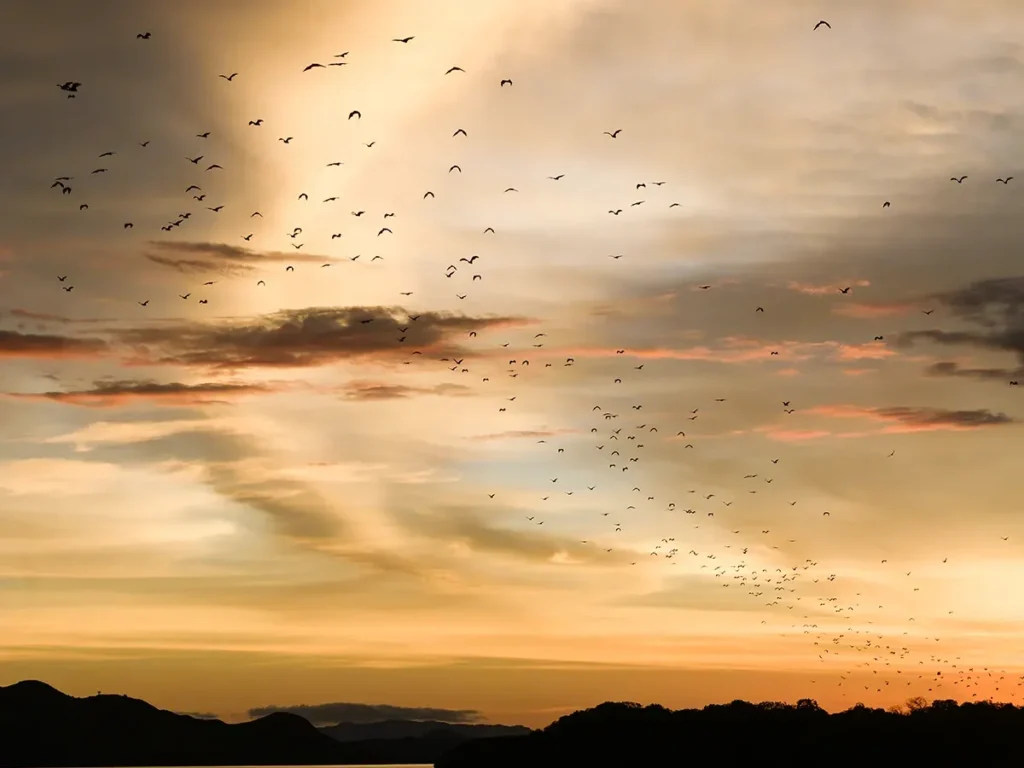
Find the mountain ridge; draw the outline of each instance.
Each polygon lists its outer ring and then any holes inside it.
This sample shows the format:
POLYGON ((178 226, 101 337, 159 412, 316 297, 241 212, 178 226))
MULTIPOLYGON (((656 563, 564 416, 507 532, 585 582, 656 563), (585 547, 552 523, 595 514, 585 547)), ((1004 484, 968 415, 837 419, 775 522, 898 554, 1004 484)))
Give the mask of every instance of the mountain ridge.
POLYGON ((395 738, 378 737, 388 729, 379 729, 377 738, 357 738, 350 728, 348 741, 336 739, 297 714, 277 712, 246 722, 229 724, 215 719, 203 719, 158 708, 142 700, 118 694, 99 694, 79 699, 38 680, 26 680, 0 688, 0 768, 114 768, 140 766, 335 765, 407 763, 433 763, 441 754, 470 739, 465 730, 453 731, 427 724, 425 731, 395 738))

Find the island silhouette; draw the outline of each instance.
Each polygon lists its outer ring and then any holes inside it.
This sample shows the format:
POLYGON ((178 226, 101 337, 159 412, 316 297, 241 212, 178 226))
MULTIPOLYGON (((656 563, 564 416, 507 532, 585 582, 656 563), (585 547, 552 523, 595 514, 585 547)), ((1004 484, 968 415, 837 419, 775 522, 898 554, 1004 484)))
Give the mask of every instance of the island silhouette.
POLYGON ((77 699, 42 682, 29 680, 0 688, 0 768, 83 768, 135 766, 325 765, 430 763, 467 740, 531 732, 523 726, 388 720, 383 722, 345 723, 318 728, 299 715, 279 711, 244 723, 230 724, 203 715, 198 717, 161 710, 141 700, 122 695, 101 694, 77 699))

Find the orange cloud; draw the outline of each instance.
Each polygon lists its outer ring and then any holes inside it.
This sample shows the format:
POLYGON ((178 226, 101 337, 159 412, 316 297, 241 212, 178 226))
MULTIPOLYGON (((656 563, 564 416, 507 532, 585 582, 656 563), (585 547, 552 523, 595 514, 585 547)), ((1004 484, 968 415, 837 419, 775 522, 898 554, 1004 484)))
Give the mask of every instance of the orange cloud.
POLYGON ((888 358, 898 354, 880 342, 875 341, 862 344, 839 344, 835 357, 841 360, 857 360, 870 359, 874 360, 888 358))
POLYGON ((833 433, 822 430, 801 430, 779 429, 766 429, 762 430, 769 439, 787 442, 795 442, 813 440, 829 436, 833 433))
POLYGON ((866 280, 851 280, 849 281, 840 281, 839 283, 830 285, 819 285, 807 284, 794 281, 789 282, 788 287, 791 290, 808 295, 829 295, 840 294, 842 289, 848 287, 865 287, 870 286, 870 282, 866 280))
POLYGON ((347 399, 361 401, 374 401, 402 399, 412 396, 424 394, 465 396, 473 394, 474 390, 464 385, 449 383, 444 383, 431 387, 418 387, 402 385, 392 385, 368 381, 358 381, 347 384, 344 389, 344 395, 347 399))
POLYGON ((109 348, 104 340, 92 338, 80 338, 48 334, 25 334, 15 331, 0 331, 0 358, 70 358, 89 357, 104 353, 109 348))
POLYGON ((913 303, 894 303, 890 304, 878 303, 872 303, 842 302, 832 307, 833 314, 860 319, 874 319, 908 314, 917 308, 913 303))

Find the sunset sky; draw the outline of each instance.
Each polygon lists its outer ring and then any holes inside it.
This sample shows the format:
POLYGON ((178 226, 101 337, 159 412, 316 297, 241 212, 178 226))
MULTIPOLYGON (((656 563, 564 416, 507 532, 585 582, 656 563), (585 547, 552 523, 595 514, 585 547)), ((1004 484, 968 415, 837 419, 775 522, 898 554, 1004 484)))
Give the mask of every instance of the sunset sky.
POLYGON ((75 695, 120 691, 166 708, 244 720, 251 710, 339 702, 453 710, 450 717, 538 725, 610 698, 688 707, 740 698, 888 706, 913 696, 1024 701, 1024 535, 1021 458, 1024 382, 1024 164, 1024 5, 1010 0, 863 0, 857 3, 733 0, 374 0, 180 0, 162 3, 7 0, 0 20, 0 685, 35 677, 75 695), (53 86, 80 81, 75 99, 53 86))

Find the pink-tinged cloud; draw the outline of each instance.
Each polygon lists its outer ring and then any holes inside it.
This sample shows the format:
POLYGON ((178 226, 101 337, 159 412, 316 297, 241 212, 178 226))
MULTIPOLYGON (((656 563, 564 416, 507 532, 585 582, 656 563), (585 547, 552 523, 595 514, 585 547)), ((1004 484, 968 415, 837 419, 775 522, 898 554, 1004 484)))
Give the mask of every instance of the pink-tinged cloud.
POLYGON ((44 400, 86 407, 109 408, 129 405, 145 402, 178 407, 215 404, 221 404, 240 396, 273 392, 274 388, 268 385, 260 385, 221 383, 205 383, 195 384, 171 383, 163 384, 150 381, 121 381, 108 383, 99 383, 89 390, 55 391, 28 394, 12 393, 8 397, 32 400, 44 400))
POLYGON ((647 348, 624 348, 621 355, 616 348, 582 347, 546 350, 547 355, 577 359, 599 357, 626 357, 645 360, 704 361, 708 362, 735 363, 755 362, 768 360, 777 361, 799 361, 811 359, 814 349, 829 346, 836 346, 834 342, 819 343, 781 342, 774 345, 755 340, 730 338, 721 340, 722 347, 716 348, 704 345, 675 349, 663 347, 647 348))
POLYGON ((842 371, 842 374, 853 377, 866 375, 874 373, 877 373, 877 369, 855 368, 847 368, 842 371))
POLYGON ((897 353, 885 345, 881 342, 876 341, 860 344, 839 344, 836 351, 835 358, 846 361, 861 360, 878 360, 895 356, 897 353))
POLYGON ((932 408, 899 407, 879 408, 867 408, 850 405, 823 405, 804 410, 803 414, 822 416, 828 418, 856 418, 867 419, 885 424, 879 432, 885 434, 945 430, 961 431, 1016 423, 1015 419, 1003 413, 992 412, 987 409, 965 410, 952 410, 932 408))
POLYGON ((551 437, 556 437, 560 435, 575 434, 579 430, 571 429, 560 429, 558 430, 514 430, 496 433, 478 435, 467 438, 476 441, 488 441, 525 438, 545 439, 551 437))
POLYGON ((866 287, 870 286, 870 282, 866 280, 850 280, 828 285, 816 285, 803 283, 792 281, 787 285, 789 289, 803 294, 816 296, 841 294, 842 289, 846 288, 861 287, 866 287))
POLYGON ((776 375, 786 377, 794 377, 800 375, 800 371, 795 368, 787 368, 776 371, 776 375))
MULTIPOLYGON (((545 356, 583 358, 620 356, 646 360, 702 361, 723 363, 774 362, 794 362, 805 361, 829 352, 832 359, 840 361, 862 360, 866 359, 877 360, 892 357, 898 354, 880 342, 870 342, 862 344, 846 344, 836 341, 809 342, 789 341, 770 342, 742 337, 722 337, 716 347, 705 345, 677 348, 658 347, 650 348, 620 348, 584 347, 542 350, 545 356)), ((780 373, 780 375, 797 375, 792 373, 780 373)), ((790 366, 787 370, 797 370, 790 366)))
POLYGON ((769 429, 764 431, 766 437, 773 440, 785 442, 798 442, 815 440, 831 436, 831 432, 820 430, 777 429, 776 429, 769 429))
POLYGON ((859 319, 875 319, 905 315, 917 309, 916 305, 909 303, 874 303, 840 302, 832 307, 832 313, 841 316, 859 319))

